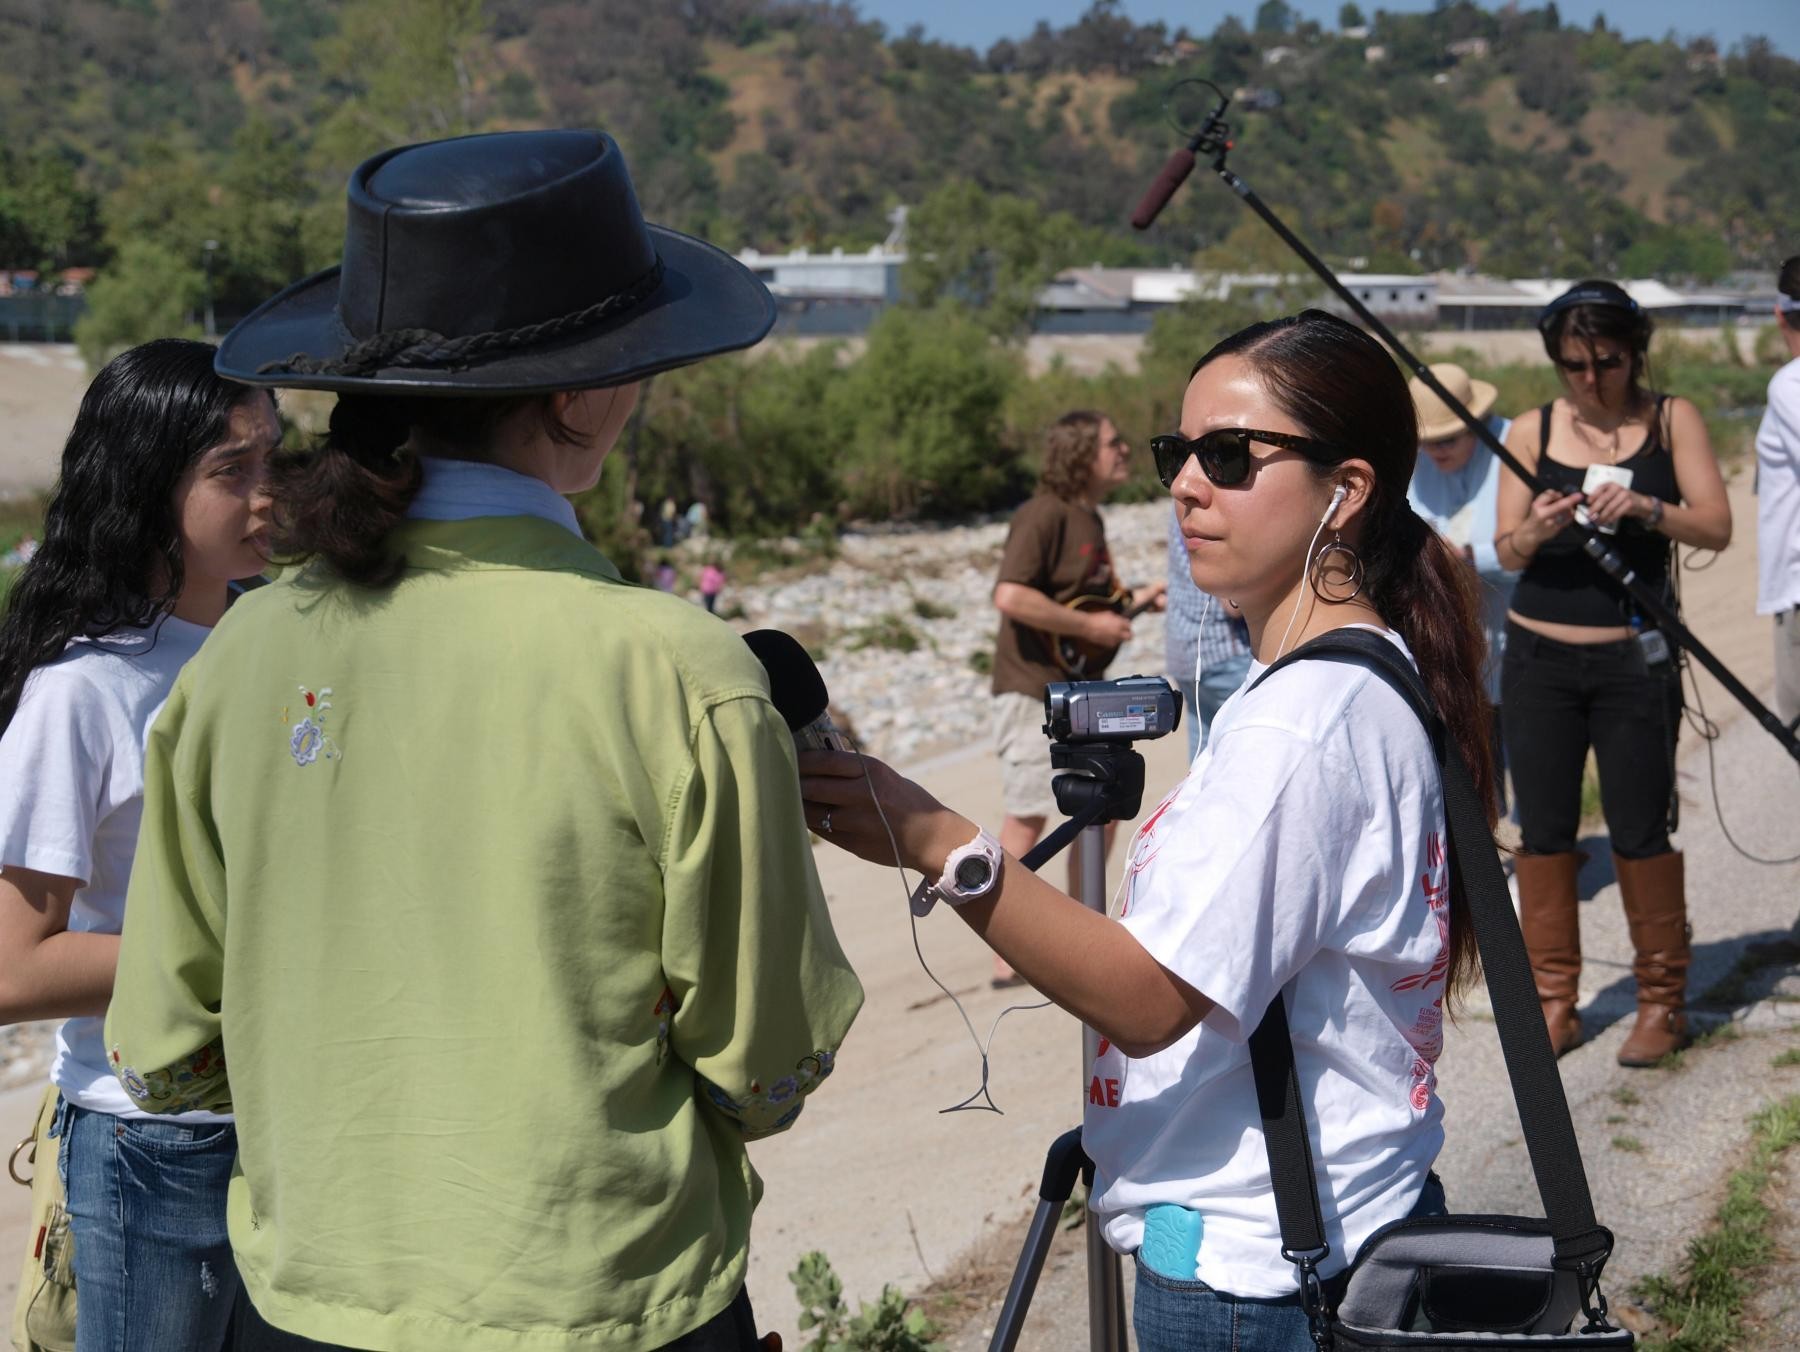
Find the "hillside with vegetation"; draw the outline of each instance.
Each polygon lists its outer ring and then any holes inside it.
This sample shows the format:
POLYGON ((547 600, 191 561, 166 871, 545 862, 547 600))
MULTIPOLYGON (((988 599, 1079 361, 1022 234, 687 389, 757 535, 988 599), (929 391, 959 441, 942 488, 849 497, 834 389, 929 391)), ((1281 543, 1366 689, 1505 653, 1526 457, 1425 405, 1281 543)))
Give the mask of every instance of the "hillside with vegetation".
MULTIPOLYGON (((709 364, 656 382, 594 509, 597 534, 625 530, 627 501, 701 497, 731 530, 790 530, 813 516, 925 514, 1006 502, 1027 482, 1036 429, 1072 401, 1112 407, 1140 438, 1168 418, 1195 345, 1248 314, 1178 306, 1152 336, 1141 373, 1027 378, 1017 350, 1037 287, 1060 267, 1089 262, 1291 267, 1280 245, 1201 174, 1143 236, 1123 219, 1179 136, 1164 105, 1175 81, 1203 77, 1236 94, 1234 164, 1329 260, 1376 269, 1475 268, 1504 275, 1631 275, 1706 282, 1739 267, 1766 271, 1793 249, 1800 210, 1800 66, 1757 38, 1721 53, 1710 42, 1628 41, 1605 24, 1565 27, 1553 5, 1492 11, 1462 0, 1411 16, 1344 5, 1335 27, 1299 20, 1278 0, 1203 33, 1134 24, 1112 0, 1099 0, 1068 27, 1044 25, 979 52, 885 29, 848 3, 764 0, 0 0, 0 273, 98 267, 78 337, 90 361, 157 333, 193 332, 209 294, 222 324, 339 253, 347 172, 373 150, 478 129, 598 124, 624 145, 648 216, 735 248, 865 248, 885 236, 892 207, 909 205, 909 305, 884 315, 858 362, 831 351, 709 364)), ((1745 370, 1719 398, 1740 405, 1762 377, 1745 370)))

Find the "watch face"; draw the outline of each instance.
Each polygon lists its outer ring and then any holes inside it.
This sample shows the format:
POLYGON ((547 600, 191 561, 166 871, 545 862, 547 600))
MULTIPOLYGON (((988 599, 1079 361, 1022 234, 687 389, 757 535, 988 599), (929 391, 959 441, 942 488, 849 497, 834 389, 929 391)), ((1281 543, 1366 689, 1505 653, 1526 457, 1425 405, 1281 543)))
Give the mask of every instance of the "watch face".
POLYGON ((978 854, 966 857, 958 863, 954 876, 956 888, 964 893, 979 893, 988 885, 994 875, 991 862, 984 856, 978 854))

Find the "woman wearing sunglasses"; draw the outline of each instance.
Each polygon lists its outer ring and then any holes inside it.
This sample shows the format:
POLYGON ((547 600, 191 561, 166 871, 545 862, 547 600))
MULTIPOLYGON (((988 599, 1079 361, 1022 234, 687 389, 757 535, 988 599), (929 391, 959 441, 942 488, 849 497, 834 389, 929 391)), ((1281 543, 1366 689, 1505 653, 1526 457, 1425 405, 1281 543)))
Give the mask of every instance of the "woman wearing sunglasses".
POLYGON ((1355 326, 1316 310, 1232 335, 1198 361, 1183 401, 1180 434, 1151 440, 1160 475, 1173 494, 1195 584, 1229 601, 1246 621, 1255 658, 1248 683, 1225 703, 1187 777, 1144 822, 1132 844, 1118 917, 1098 916, 1021 867, 971 822, 883 765, 864 761, 834 752, 801 756, 808 820, 831 841, 869 859, 920 870, 968 925, 1036 987, 1103 1035, 1088 1081, 1084 1145, 1098 1167, 1092 1197, 1110 1244, 1138 1260, 1134 1321, 1140 1348, 1304 1349, 1311 1345, 1293 1266, 1283 1256, 1246 1041, 1273 999, 1284 997, 1321 1175, 1332 1278, 1378 1225, 1444 1207, 1431 1169, 1443 1137, 1434 1073, 1446 997, 1473 973, 1473 935, 1448 880, 1439 775, 1423 726, 1391 688, 1367 671, 1325 662, 1295 662, 1255 685, 1269 663, 1309 639, 1346 625, 1374 629, 1414 660, 1478 782, 1490 774, 1476 596, 1468 571, 1406 502, 1418 444, 1413 402, 1389 354, 1355 326))
POLYGON ((1690 401, 1649 391, 1644 382, 1653 323, 1623 289, 1611 282, 1587 280, 1552 301, 1538 321, 1546 350, 1562 376, 1563 395, 1512 424, 1507 446, 1550 487, 1536 496, 1517 475, 1501 476, 1495 545, 1502 565, 1522 569, 1509 609, 1501 682, 1504 737, 1523 839, 1516 865, 1523 928, 1550 1037, 1559 1056, 1580 1044, 1583 1035, 1577 1011, 1581 963, 1577 887, 1581 779, 1590 745, 1597 761, 1602 803, 1634 952, 1638 1016, 1617 1057, 1622 1066, 1650 1066, 1687 1041, 1683 1006, 1689 955, 1682 858, 1670 843, 1676 741, 1682 706, 1678 672, 1669 644, 1625 592, 1587 556, 1572 522, 1581 519, 1600 530, 1641 581, 1670 595, 1670 541, 1721 550, 1731 539, 1730 505, 1704 423, 1690 401))

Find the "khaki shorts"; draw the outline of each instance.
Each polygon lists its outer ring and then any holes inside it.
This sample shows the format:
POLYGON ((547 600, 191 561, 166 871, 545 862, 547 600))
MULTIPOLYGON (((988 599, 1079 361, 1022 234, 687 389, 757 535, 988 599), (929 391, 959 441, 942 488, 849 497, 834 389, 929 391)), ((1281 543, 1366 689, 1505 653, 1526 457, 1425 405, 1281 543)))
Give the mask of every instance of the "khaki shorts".
POLYGON ((1010 816, 1061 818, 1051 785, 1053 775, 1048 738, 1043 734, 1044 706, 1042 698, 1011 692, 992 695, 995 747, 1001 764, 1004 808, 1010 816))

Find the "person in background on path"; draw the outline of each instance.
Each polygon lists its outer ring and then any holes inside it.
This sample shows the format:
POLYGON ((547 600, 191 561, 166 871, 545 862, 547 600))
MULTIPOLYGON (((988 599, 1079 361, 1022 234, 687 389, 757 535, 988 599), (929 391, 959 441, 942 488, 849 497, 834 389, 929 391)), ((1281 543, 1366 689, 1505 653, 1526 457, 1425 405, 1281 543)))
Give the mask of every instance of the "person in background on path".
POLYGON ((1166 669, 1184 698, 1190 762, 1204 745, 1214 715, 1243 682, 1252 657, 1247 624, 1228 601, 1201 591, 1191 578, 1190 560, 1176 507, 1171 511, 1168 540, 1168 585, 1166 635, 1166 669))
POLYGON ((61 1142, 57 1160, 40 1151, 38 1167, 59 1167, 65 1182, 78 1288, 77 1352, 159 1347, 213 1352, 222 1347, 241 1286, 227 1235, 227 1194, 238 1143, 228 1106, 153 1118, 133 1103, 108 1062, 101 1028, 114 988, 129 878, 145 806, 145 740, 179 673, 226 611, 230 583, 262 572, 270 510, 265 467, 283 435, 272 396, 216 377, 211 344, 163 338, 126 351, 102 369, 85 394, 68 439, 42 547, 14 584, 0 629, 0 1023, 63 1017, 50 1077, 62 1095, 51 1131, 61 1142))
POLYGON ((678 511, 677 505, 672 497, 665 497, 659 509, 658 540, 660 547, 666 549, 673 548, 676 542, 678 511))
POLYGON ((1634 952, 1638 1015, 1617 1057, 1622 1066, 1650 1067, 1689 1040, 1684 1005, 1690 953, 1683 858, 1670 841, 1676 750, 1682 707, 1679 671, 1667 641, 1626 591, 1589 558, 1572 522, 1581 511, 1597 530, 1612 532, 1613 547, 1640 581, 1672 600, 1671 543, 1718 551, 1731 540, 1731 508, 1704 422, 1692 402, 1648 389, 1645 380, 1653 323, 1624 289, 1608 281, 1582 281, 1549 304, 1538 321, 1546 352, 1559 371, 1564 394, 1511 425, 1507 449, 1549 487, 1534 497, 1525 479, 1503 474, 1498 493, 1496 551, 1502 566, 1521 569, 1509 613, 1501 678, 1504 735, 1523 842, 1515 862, 1521 924, 1552 1045, 1559 1056, 1580 1044, 1583 1034, 1577 1011, 1581 962, 1577 890, 1581 782, 1590 745, 1597 761, 1601 800, 1634 952))
POLYGON ((705 539, 709 534, 709 514, 704 502, 697 498, 690 506, 685 515, 688 538, 705 539))
MULTIPOLYGON (((1500 563, 1494 542, 1499 483, 1503 468, 1499 459, 1437 394, 1415 377, 1408 381, 1419 423, 1420 454, 1407 497, 1412 506, 1474 570, 1481 584, 1483 630, 1488 652, 1483 674, 1488 696, 1494 707, 1492 727, 1496 788, 1505 811, 1504 758, 1500 701, 1500 676, 1505 637, 1505 620, 1518 574, 1500 563)), ((1498 391, 1490 382, 1472 379, 1460 365, 1432 364, 1431 373, 1500 441, 1505 442, 1511 420, 1491 413, 1498 391)))
MULTIPOLYGON (((1131 638, 1131 621, 1117 609, 1076 609, 1067 604, 1083 597, 1116 597, 1121 590, 1106 542, 1099 504, 1129 477, 1130 446, 1105 414, 1076 409, 1061 416, 1047 432, 1044 460, 1036 493, 1014 513, 992 598, 1001 616, 991 681, 996 748, 1002 768, 1005 813, 1000 836, 1002 847, 1021 857, 1042 837, 1048 818, 1061 815, 1053 793, 1048 741, 1043 734, 1045 685, 1075 678, 1059 664, 1055 644, 1064 635, 1115 649, 1131 638)), ((1163 607, 1168 583, 1156 582, 1127 593, 1130 606, 1163 607)), ((1066 851, 1071 893, 1079 890, 1079 841, 1066 851)), ((1018 984, 1004 958, 995 954, 994 985, 1018 984)), ((1105 662, 1084 671, 1081 679, 1100 679, 1105 662)), ((1107 824, 1109 850, 1114 824, 1107 824)))
POLYGON ((1792 729, 1800 720, 1800 255, 1786 259, 1779 273, 1775 310, 1776 325, 1791 358, 1769 382, 1766 410, 1756 437, 1758 517, 1758 582, 1757 613, 1773 616, 1775 655, 1775 703, 1778 717, 1792 729))
POLYGON ((715 558, 709 557, 703 566, 699 578, 699 587, 703 604, 709 613, 716 613, 717 601, 725 583, 725 574, 715 558))
POLYGON ((665 556, 659 562, 654 575, 654 586, 661 591, 671 593, 675 592, 678 576, 677 571, 672 561, 665 556))

